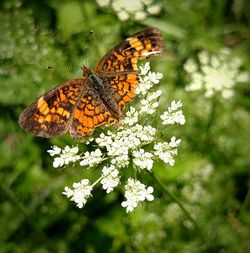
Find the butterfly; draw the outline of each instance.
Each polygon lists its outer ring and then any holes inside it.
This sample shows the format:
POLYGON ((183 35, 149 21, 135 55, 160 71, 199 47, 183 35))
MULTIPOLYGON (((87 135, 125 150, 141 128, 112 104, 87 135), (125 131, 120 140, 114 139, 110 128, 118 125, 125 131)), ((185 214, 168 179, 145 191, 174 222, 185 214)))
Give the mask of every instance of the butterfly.
POLYGON ((98 63, 94 72, 89 69, 85 66, 82 67, 84 77, 71 80, 63 83, 48 91, 29 106, 21 113, 18 121, 20 126, 28 132, 34 135, 47 138, 60 136, 69 131, 71 137, 75 139, 84 137, 92 132, 97 126, 104 125, 114 125, 118 124, 123 115, 122 111, 125 105, 135 97, 135 90, 139 82, 139 75, 137 61, 142 59, 146 59, 153 55, 161 55, 163 51, 163 38, 160 32, 157 28, 150 27, 137 33, 122 41, 116 46, 105 54, 102 59, 98 63))

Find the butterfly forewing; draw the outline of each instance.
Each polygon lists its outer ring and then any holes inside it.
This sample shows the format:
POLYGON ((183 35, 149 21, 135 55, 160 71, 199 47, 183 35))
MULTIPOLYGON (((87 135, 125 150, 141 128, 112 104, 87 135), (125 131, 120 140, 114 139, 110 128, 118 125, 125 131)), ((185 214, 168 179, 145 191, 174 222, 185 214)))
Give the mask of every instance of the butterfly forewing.
POLYGON ((112 49, 101 59, 96 68, 96 73, 102 76, 102 72, 107 73, 129 71, 129 72, 138 71, 137 60, 141 59, 145 59, 152 55, 158 55, 162 54, 163 50, 163 45, 164 45, 162 36, 160 32, 157 28, 149 28, 137 33, 130 37, 122 41, 122 42, 112 49))
POLYGON ((87 78, 80 78, 70 81, 66 82, 49 91, 42 96, 38 99, 32 104, 23 111, 19 118, 19 123, 22 128, 31 133, 37 136, 44 137, 52 137, 59 136, 65 133, 68 129, 71 123, 72 115, 86 83, 87 78))

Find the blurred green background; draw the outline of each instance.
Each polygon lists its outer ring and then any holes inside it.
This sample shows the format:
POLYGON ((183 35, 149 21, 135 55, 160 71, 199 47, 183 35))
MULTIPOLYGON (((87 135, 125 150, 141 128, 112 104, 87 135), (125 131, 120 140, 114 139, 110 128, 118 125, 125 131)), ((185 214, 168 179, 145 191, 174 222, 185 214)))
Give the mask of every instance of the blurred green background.
MULTIPOLYGON (((235 85, 235 96, 228 101, 217 96, 207 100, 202 93, 187 93, 184 86, 188 84, 188 78, 183 68, 184 63, 199 52, 204 50, 214 54, 224 47, 231 48, 235 56, 241 58, 244 64, 242 68, 245 72, 250 70, 250 6, 247 0, 220 1, 169 0, 154 2, 160 6, 160 12, 155 15, 148 15, 141 20, 120 21, 112 8, 102 8, 94 1, 59 1, 3 0, 0 4, 0 191, 0 253, 15 252, 89 252, 192 252, 227 253, 250 252, 250 217, 249 213, 250 201, 249 187, 250 155, 249 82, 235 85), (175 135, 182 140, 175 166, 171 167, 160 164, 154 167, 154 172, 166 187, 188 211, 198 225, 194 226, 176 202, 148 177, 149 184, 154 186, 155 201, 139 206, 132 214, 126 214, 120 204, 123 199, 122 191, 117 190, 108 195, 98 187, 94 190, 93 196, 83 209, 79 209, 61 194, 65 186, 82 178, 83 170, 76 166, 59 169, 52 168, 52 158, 46 153, 51 145, 63 146, 76 144, 68 135, 59 138, 49 139, 38 138, 24 132, 17 123, 18 117, 22 110, 36 98, 58 83, 82 76, 80 65, 86 64, 93 69, 105 52, 124 38, 149 26, 154 26, 160 29, 165 39, 165 56, 153 58, 151 62, 154 70, 164 74, 164 78, 160 83, 160 89, 165 93, 163 107, 173 99, 182 100, 186 122, 185 126, 170 130, 170 136, 175 135)), ((91 148, 81 143, 79 149, 86 150, 91 148)))

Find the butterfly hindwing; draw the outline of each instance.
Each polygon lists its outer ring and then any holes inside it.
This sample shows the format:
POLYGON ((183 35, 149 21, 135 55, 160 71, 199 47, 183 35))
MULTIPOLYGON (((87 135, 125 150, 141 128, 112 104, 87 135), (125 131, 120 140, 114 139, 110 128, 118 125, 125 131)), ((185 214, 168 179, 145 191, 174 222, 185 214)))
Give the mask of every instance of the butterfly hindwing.
POLYGON ((76 107, 73 114, 71 125, 69 129, 70 135, 74 138, 80 138, 92 132, 97 126, 104 125, 112 124, 116 123, 118 119, 112 114, 105 103, 100 97, 100 94, 94 89, 92 87, 89 83, 87 83, 76 107))
POLYGON ((135 95, 135 90, 139 82, 139 78, 137 74, 132 72, 133 73, 123 73, 125 72, 114 75, 108 75, 102 78, 103 84, 105 88, 104 89, 104 94, 101 94, 104 99, 108 98, 108 101, 115 100, 116 104, 118 104, 118 108, 117 110, 121 111, 125 105, 129 102, 134 99, 135 95), (110 96, 113 98, 109 98, 110 96))

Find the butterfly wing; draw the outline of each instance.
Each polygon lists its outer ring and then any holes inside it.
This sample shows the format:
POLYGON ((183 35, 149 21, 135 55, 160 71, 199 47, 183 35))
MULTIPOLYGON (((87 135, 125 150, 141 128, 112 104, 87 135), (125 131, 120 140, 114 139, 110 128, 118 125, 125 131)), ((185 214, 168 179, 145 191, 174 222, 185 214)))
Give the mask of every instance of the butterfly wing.
POLYGON ((158 55, 162 54, 163 50, 163 38, 159 30, 156 28, 151 27, 139 32, 128 38, 124 40, 111 50, 101 59, 96 68, 96 73, 100 75, 105 75, 105 73, 120 72, 128 71, 131 72, 138 72, 137 61, 140 59, 145 59, 153 55, 158 55))
POLYGON ((100 96, 110 110, 113 110, 118 116, 122 115, 121 111, 125 105, 125 104, 134 99, 135 93, 135 89, 139 82, 139 76, 137 62, 139 60, 148 58, 152 55, 160 55, 163 51, 163 38, 159 30, 155 28, 150 28, 143 30, 124 40, 111 50, 101 59, 96 68, 96 72, 102 80, 104 88, 100 93, 100 96))
POLYGON ((119 112, 124 108, 125 104, 134 99, 135 95, 135 89, 137 86, 139 82, 138 75, 135 73, 128 73, 124 72, 116 75, 108 75, 102 78, 102 83, 103 81, 104 88, 100 93, 101 97, 105 100, 108 107, 112 109, 120 114, 119 112))
POLYGON ((65 133, 68 129, 71 123, 74 110, 77 104, 85 86, 87 82, 87 78, 81 78, 66 82, 52 89, 39 98, 32 104, 25 109, 21 114, 18 121, 21 127, 28 132, 41 137, 46 137, 46 138, 59 136, 65 133))
POLYGON ((101 99, 99 94, 88 82, 84 89, 84 93, 82 94, 74 111, 71 124, 69 130, 71 137, 76 139, 81 138, 90 133, 98 126, 102 125, 115 124, 118 120, 107 107, 101 99))

